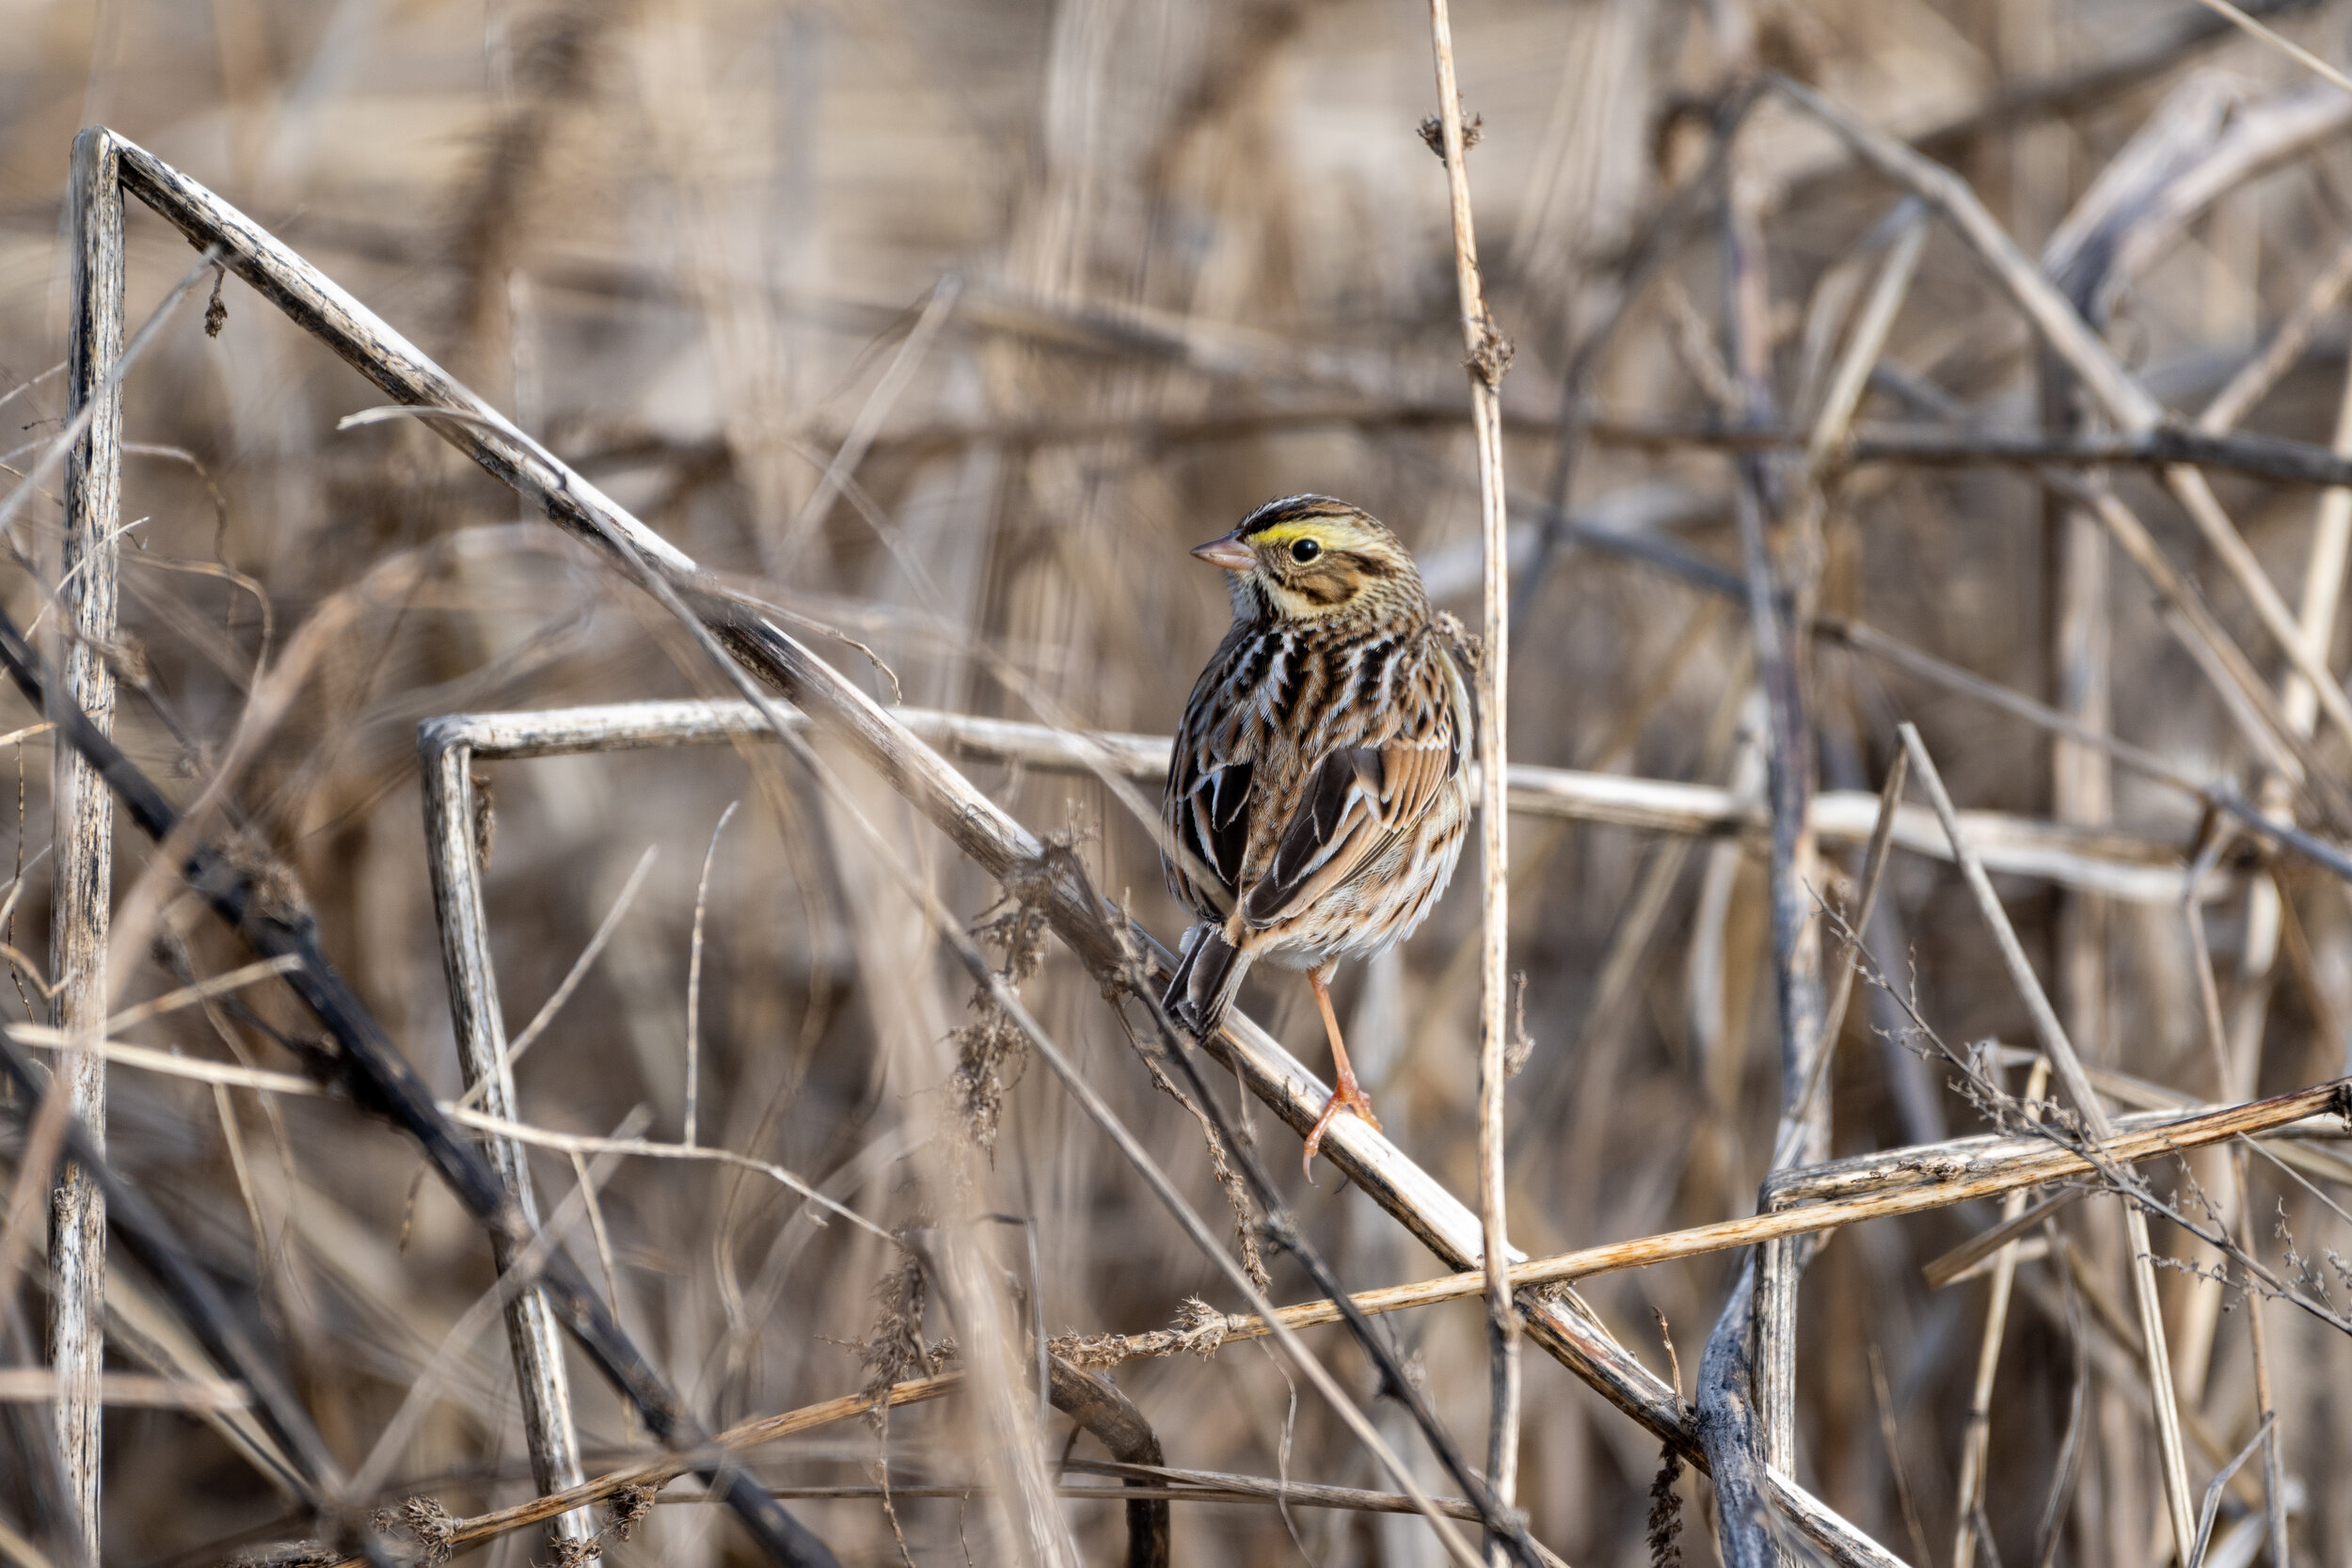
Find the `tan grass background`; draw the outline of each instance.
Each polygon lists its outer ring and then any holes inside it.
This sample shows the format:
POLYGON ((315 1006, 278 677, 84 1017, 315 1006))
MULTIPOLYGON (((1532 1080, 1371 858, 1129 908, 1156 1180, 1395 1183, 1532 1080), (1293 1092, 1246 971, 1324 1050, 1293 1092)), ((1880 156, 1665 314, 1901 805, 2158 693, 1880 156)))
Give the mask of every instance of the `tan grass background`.
MULTIPOLYGON (((1441 169, 1416 125, 1434 106, 1426 13, 1405 0, 103 0, 0 3, 0 391, 12 468, 56 432, 64 356, 62 195, 81 124, 107 123, 247 210, 693 556, 870 646, 908 705, 1164 734, 1226 620, 1216 574, 1184 557, 1278 493, 1335 491, 1397 528, 1468 614, 1476 597, 1474 477, 1441 169), (819 477, 861 416, 879 421, 847 494, 812 510, 819 477)), ((232 281, 224 331, 186 309, 127 388, 125 620, 151 691, 125 698, 121 734, 150 771, 199 779, 290 627, 391 553, 465 537, 400 601, 373 603, 242 785, 256 828, 298 871, 338 960, 439 1093, 460 1086, 425 874, 415 725, 443 713, 724 692, 650 606, 423 432, 339 418, 382 400, 232 281)), ((1546 426, 1575 346, 1623 309, 1586 388, 1617 413, 1712 417, 1724 293, 1710 220, 1674 240, 1655 280, 1621 298, 1629 247, 1707 155, 1706 112, 1751 28, 1762 60, 1900 136, 2010 104, 1975 134, 1932 145, 2034 256, 2115 156, 2188 91, 2254 111, 2311 74, 2226 29, 2115 79, 2097 71, 2205 14, 2141 0, 1477 0, 1454 16, 1488 286, 1517 349, 1507 445, 1515 495, 1541 499, 1554 469, 1546 426)), ((543 1126, 606 1132, 640 1106, 676 1137, 683 1114, 689 942, 703 856, 728 803, 700 983, 704 1140, 776 1162, 885 1227, 930 1225, 948 1065, 969 990, 788 768, 766 793, 724 748, 492 764, 489 903, 510 1029, 555 989, 649 845, 659 852, 615 941, 518 1071, 521 1104, 543 1126)), ((1770 1154, 1779 1077, 1760 843, 1519 819, 1512 957, 1535 1053, 1512 1088, 1512 1238, 1534 1254, 1747 1213, 1770 1154), (1597 983, 1645 881, 1668 879, 1618 1006, 1596 1012, 1597 983)), ((111 1135, 123 1165, 271 1330, 321 1427, 356 1465, 491 1270, 486 1247, 409 1148, 347 1107, 234 1098, 242 1186, 213 1095, 116 1072, 111 1135)), ((738 1170, 624 1162, 602 1193, 623 1322, 715 1425, 854 1392, 889 1250, 738 1170)), ((1819 1496, 1912 1562, 1947 1564, 1983 1279, 1930 1291, 1919 1268, 1994 1217, 1991 1206, 1875 1223, 1840 1235, 1801 1295, 1799 1472, 1819 1496)), ((1603 552, 1571 549, 1521 599, 1509 737, 1515 761, 1760 788, 1748 636, 1739 609, 1603 552)), ((1852 469, 1832 488, 1820 600, 1994 681, 2057 701, 2060 531, 2026 477, 1991 466, 1852 469)), ((2080 1469, 2058 1513, 2056 1560, 2146 1563, 2169 1549, 2143 1390, 2049 1260, 2022 1268, 1993 1403, 1984 1515, 2010 1563, 2033 1561, 2080 1371, 2080 1469)), ((2273 331, 2352 232, 2352 150, 2339 128, 2233 185, 2126 280, 2107 340, 2168 406, 2191 416, 2273 331)), ((1053 1331, 1135 1332, 1168 1324, 1186 1296, 1239 1305, 1050 1077, 1027 1069, 1011 1089, 977 1207, 1032 1220, 1053 1331)), ((2201 1101, 2217 1094, 2178 905, 2000 888, 2087 1057, 2201 1101)), ((1368 1084, 1391 1133, 1461 1195, 1473 1192, 1477 943, 1473 877, 1397 958, 1340 989, 1368 1084)), ((1872 789, 1915 721, 1963 807, 2054 813, 2052 745, 2028 726, 1835 649, 1810 669, 1822 787, 1872 789)), ((1769 99, 1741 133, 1765 218, 1775 389, 1801 412, 1821 372, 1807 322, 1899 194, 1769 99)), ((310 1528, 196 1417, 112 1409, 103 1547, 108 1563, 210 1562, 310 1528)), ((1174 1465, 1387 1489, 1357 1445, 1273 1356, 1133 1363, 1120 1379, 1174 1465)), ((2254 971, 2245 915, 2259 870, 2233 860, 2206 907, 2226 1007, 2258 1048, 2266 1093, 2344 1072, 2352 926, 2342 890, 2314 872, 2290 879, 2291 953, 2254 971)), ((1541 1354, 1530 1354, 1521 1494, 1536 1535, 1572 1562, 1641 1564, 1655 1443, 1541 1354)), ((1886 359, 2004 430, 2041 425, 2032 335, 1947 229, 1932 230, 1886 359)), ((2096 675, 2113 729, 2195 772, 2252 787, 2259 760, 2120 560, 2094 604, 2110 629, 2096 675)), ((1947 1039, 2031 1043, 2025 1012, 1950 868, 1899 857, 1873 936, 1947 1039)), ((2272 1306, 2297 1561, 2352 1554, 2352 1344, 2272 1306)), ((503 1338, 466 1345, 386 1499, 427 1493, 459 1514, 530 1488, 503 1338)), ((1979 1130, 1883 992, 1856 997, 1829 1082, 1840 1153, 1979 1130)), ((1721 451, 1584 441, 1568 499, 1579 513, 1738 566, 1721 451)), ((1177 1561, 1434 1563, 1409 1516, 1180 1503, 1177 1561)), ((1152 1088, 1085 974, 1057 949, 1025 993, 1172 1171, 1213 1212, 1220 1201, 1195 1125, 1152 1088)), ((1029 826, 1072 834, 1097 881, 1171 942, 1182 928, 1147 837, 1104 789, 977 765, 974 776, 1029 826)), ((1668 1323, 1688 1383, 1728 1277, 1722 1256, 1613 1276, 1586 1291, 1619 1338, 1663 1371, 1668 1323)), ((2197 1307, 2193 1279, 2168 1275, 2183 1402, 2233 1454, 2255 1429, 2244 1311, 2197 1307)), ((1439 1271, 1360 1194, 1298 1183, 1288 1132, 1258 1117, 1273 1166, 1345 1277, 1359 1288, 1439 1271)), ((1383 1320, 1477 1452, 1486 1386, 1482 1318, 1468 1303, 1383 1320)), ((2347 335, 2339 309, 2246 422, 2323 446, 2335 429, 2347 335)), ((2303 486, 2225 481, 2225 501, 2292 602, 2318 497, 2303 486)), ((2249 1199, 2270 1249, 2352 1249, 2340 1188, 2259 1173, 2249 1199)), ((981 1479, 977 1442, 948 1400, 894 1418, 891 1475, 904 1484, 981 1479)), ((2244 598, 2142 476, 2118 477, 2267 675, 2284 672, 2244 598)), ((980 1503, 905 1499, 898 1523, 915 1563, 1015 1560, 980 1503)), ((760 1451, 783 1487, 868 1484, 879 1440, 839 1424, 760 1451)), ((715 1509, 662 1507, 618 1560, 700 1568, 743 1552, 715 1509)), ((847 1563, 898 1560, 891 1523, 867 1497, 795 1502, 847 1563)), ((11 1405, 0 1513, 35 1542, 45 1408, 11 1405)), ((2193 803, 2119 770, 2111 818, 2187 859, 2193 803)), ((189 263, 177 234, 132 209, 135 325, 189 263)), ((1250 1009, 1320 1071, 1321 1032, 1303 985, 1253 983, 1250 1009)), ((904 839, 957 911, 977 915, 993 888, 907 814, 904 839)), ((605 1389, 576 1367, 584 1443, 613 1458, 639 1439, 605 1389)), ((23 745, 15 839, 47 844, 47 739, 23 745)), ((2329 60, 2352 58, 2352 8, 2304 6, 2279 24, 2329 60)), ((2123 1300, 2114 1204, 2060 1222, 2123 1300)), ((1124 1551, 1118 1506, 1066 1505, 1088 1560, 1124 1551)), ((45 868, 31 865, 11 938, 37 964, 48 925, 45 868)), ((192 1013, 134 1037, 222 1057, 224 1037, 192 1013)), ((37 1280, 12 1285, 10 1362, 40 1342, 37 1280)), ((190 911, 179 922, 199 972, 245 956, 190 911)), ((1691 1560, 1713 1552, 1704 1482, 1685 1481, 1691 1560)), ((1311 1338, 1369 1403, 1363 1358, 1335 1330, 1311 1338)), ((54 560, 56 509, 35 506, 24 546, 54 560)), ((866 657, 823 644, 872 694, 892 689, 866 657)), ((117 978, 128 997, 176 984, 166 963, 117 978)), ((574 1184, 567 1162, 535 1168, 551 1210, 574 1184)), ((516 1565, 547 1552, 528 1532, 485 1549, 516 1565)), ((260 1033, 230 1026, 261 1066, 288 1066, 260 1033)))

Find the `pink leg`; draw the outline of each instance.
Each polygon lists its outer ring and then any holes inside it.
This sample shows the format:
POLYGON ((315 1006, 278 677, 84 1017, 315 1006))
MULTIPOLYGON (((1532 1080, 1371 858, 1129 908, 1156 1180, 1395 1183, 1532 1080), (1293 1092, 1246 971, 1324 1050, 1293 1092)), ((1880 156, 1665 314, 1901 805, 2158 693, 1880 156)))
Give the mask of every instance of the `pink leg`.
POLYGON ((1327 1129, 1342 1111, 1352 1111, 1377 1131, 1380 1125, 1367 1096, 1363 1093, 1350 1065, 1327 984, 1335 964, 1328 963, 1310 972, 1310 977, 1330 1043, 1335 1069, 1336 1089, 1305 1141, 1303 1164, 1311 1185, 1311 1165, 1327 1129))

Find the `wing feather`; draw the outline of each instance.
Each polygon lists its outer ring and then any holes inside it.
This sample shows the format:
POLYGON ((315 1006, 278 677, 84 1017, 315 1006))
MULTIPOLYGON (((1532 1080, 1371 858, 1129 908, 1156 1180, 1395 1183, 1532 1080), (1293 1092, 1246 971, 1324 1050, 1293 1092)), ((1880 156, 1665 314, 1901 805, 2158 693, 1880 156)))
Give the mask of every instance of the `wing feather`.
POLYGON ((1433 649, 1424 674, 1438 689, 1431 703, 1388 703, 1372 706, 1391 732, 1374 743, 1338 746, 1318 764, 1282 832, 1265 875, 1248 889, 1242 904, 1245 918, 1256 926, 1267 926, 1311 906, 1370 865, 1401 835, 1417 825, 1461 769, 1465 739, 1454 720, 1460 705, 1446 699, 1462 684, 1453 660, 1441 647, 1433 649))

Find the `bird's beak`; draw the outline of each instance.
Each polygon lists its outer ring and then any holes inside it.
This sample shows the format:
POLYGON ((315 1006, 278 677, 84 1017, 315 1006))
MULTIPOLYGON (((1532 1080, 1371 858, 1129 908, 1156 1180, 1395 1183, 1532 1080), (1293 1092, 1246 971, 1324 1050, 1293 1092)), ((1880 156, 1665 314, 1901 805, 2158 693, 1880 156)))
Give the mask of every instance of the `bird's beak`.
POLYGON ((1242 572, 1250 570, 1256 564, 1252 550, 1233 535, 1230 534, 1194 547, 1191 553, 1199 559, 1229 571, 1242 572))

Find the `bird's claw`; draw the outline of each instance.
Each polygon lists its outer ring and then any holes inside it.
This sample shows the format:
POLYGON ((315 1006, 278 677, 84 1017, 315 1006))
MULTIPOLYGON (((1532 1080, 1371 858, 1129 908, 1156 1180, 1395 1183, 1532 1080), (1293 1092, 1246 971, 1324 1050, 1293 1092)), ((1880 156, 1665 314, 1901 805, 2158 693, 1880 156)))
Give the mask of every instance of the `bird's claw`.
POLYGON ((1376 1131, 1382 1127, 1368 1098, 1350 1075, 1343 1078, 1340 1086, 1331 1096, 1305 1140, 1302 1167, 1311 1185, 1314 1184, 1311 1166, 1327 1130, 1342 1112, 1352 1112, 1376 1131))

